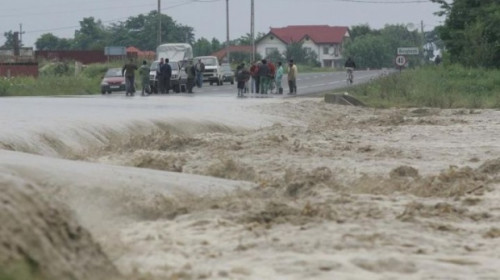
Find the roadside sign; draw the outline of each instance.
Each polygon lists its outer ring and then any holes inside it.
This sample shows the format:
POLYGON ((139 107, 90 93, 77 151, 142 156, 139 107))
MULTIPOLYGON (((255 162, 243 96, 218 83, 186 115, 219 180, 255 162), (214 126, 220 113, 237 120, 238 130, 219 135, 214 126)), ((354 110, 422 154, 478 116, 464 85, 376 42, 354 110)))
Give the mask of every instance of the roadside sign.
POLYGON ((105 55, 108 56, 122 56, 126 55, 126 48, 122 46, 108 46, 104 48, 105 55))
POLYGON ((418 47, 402 47, 397 49, 397 54, 400 55, 417 55, 419 54, 419 50, 418 47))
POLYGON ((406 64, 406 60, 405 56, 399 55, 398 55, 395 60, 396 65, 400 66, 401 67, 405 65, 406 64))

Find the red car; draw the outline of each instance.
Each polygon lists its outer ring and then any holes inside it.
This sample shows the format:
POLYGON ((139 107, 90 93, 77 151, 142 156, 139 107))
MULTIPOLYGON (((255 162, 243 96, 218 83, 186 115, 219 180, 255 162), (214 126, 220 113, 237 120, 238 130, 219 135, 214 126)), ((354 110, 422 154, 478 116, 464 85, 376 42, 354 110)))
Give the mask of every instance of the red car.
POLYGON ((122 76, 122 69, 120 68, 112 68, 108 69, 103 78, 101 82, 101 93, 103 94, 107 93, 111 94, 111 92, 116 91, 125 91, 126 87, 125 77, 122 76))

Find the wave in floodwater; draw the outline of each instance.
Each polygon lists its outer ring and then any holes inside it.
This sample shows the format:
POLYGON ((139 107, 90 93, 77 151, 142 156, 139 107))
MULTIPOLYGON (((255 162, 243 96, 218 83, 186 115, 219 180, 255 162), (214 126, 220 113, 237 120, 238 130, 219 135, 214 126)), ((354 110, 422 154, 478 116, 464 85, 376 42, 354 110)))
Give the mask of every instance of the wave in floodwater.
POLYGON ((235 132, 241 129, 207 121, 198 122, 190 121, 142 121, 138 121, 119 127, 110 127, 102 125, 90 126, 79 126, 53 131, 38 132, 27 135, 10 135, 4 138, 0 138, 0 149, 68 159, 86 159, 112 153, 122 153, 142 149, 165 150, 172 147, 176 148, 183 145, 182 141, 196 135, 214 133, 226 133, 235 132))
MULTIPOLYGON (((479 205, 487 198, 466 196, 483 192, 499 181, 500 159, 487 160, 473 168, 446 166, 432 174, 424 173, 417 167, 399 164, 387 169, 380 168, 378 173, 352 173, 349 164, 362 164, 351 159, 356 158, 370 159, 374 165, 377 160, 401 162, 401 154, 376 145, 368 146, 358 141, 345 141, 344 137, 358 133, 353 139, 362 138, 367 130, 351 130, 352 126, 366 127, 367 123, 356 123, 325 108, 335 121, 313 121, 307 126, 277 124, 254 129, 228 126, 208 121, 153 121, 133 122, 120 127, 76 125, 70 128, 27 135, 13 135, 1 138, 0 149, 14 152, 0 151, 0 198, 13 191, 26 192, 28 197, 13 193, 10 198, 20 214, 27 209, 51 223, 54 205, 60 203, 75 213, 74 219, 68 214, 55 221, 59 225, 70 224, 69 230, 63 226, 53 229, 63 234, 62 239, 85 235, 83 229, 74 235, 80 225, 90 231, 107 256, 123 271, 129 268, 145 250, 151 263, 161 263, 160 258, 151 261, 148 250, 140 246, 156 241, 166 254, 183 259, 182 247, 166 246, 159 241, 169 229, 175 238, 192 235, 194 231, 212 236, 201 242, 204 249, 227 243, 228 233, 235 232, 236 248, 225 248, 221 251, 241 255, 255 249, 249 239, 239 237, 241 232, 257 235, 286 237, 287 233, 278 230, 297 229, 296 236, 307 234, 306 241, 322 235, 308 235, 315 226, 331 223, 333 229, 350 231, 334 251, 349 250, 350 245, 368 252, 375 246, 385 246, 365 239, 381 237, 389 225, 409 226, 408 234, 426 225, 414 221, 432 219, 432 226, 440 231, 455 232, 451 222, 487 221, 490 217, 482 210, 468 209, 467 205, 479 205), (364 230, 366 225, 383 221, 383 227, 374 229, 373 234, 357 235, 341 225, 346 222, 350 225, 357 225, 364 230), (137 235, 137 241, 129 238, 118 235, 127 229, 137 235), (165 222, 173 220, 175 225, 170 229, 165 222), (357 239, 350 243, 349 238, 357 239)), ((211 255, 197 263, 189 259, 193 270, 170 263, 172 271, 188 275, 216 255, 211 255)), ((278 260, 284 244, 273 239, 266 244, 265 252, 276 250, 274 259, 278 260)), ((193 246, 186 238, 180 242, 188 253, 201 243, 198 239, 193 246)), ((402 264, 404 273, 414 273, 419 266, 402 264)), ((90 239, 84 239, 95 252, 100 248, 90 239)), ((66 251, 71 242, 67 242, 53 251, 66 251)), ((366 260, 352 262, 357 266, 370 267, 366 260)), ((19 241, 28 244, 31 238, 44 238, 42 234, 19 241)), ((315 112, 306 104, 302 110, 320 116, 315 112)), ((486 236, 498 236, 498 230, 491 229, 486 236)), ((336 240, 326 233, 325 241, 330 244, 336 240)), ((305 253, 319 248, 305 247, 305 253)), ((15 235, 11 233, 7 242, 14 240, 15 235)), ((387 243, 395 239, 387 235, 387 243)), ((293 244, 295 240, 289 239, 286 244, 293 244)), ((43 226, 42 232, 52 232, 43 226)), ((103 269, 113 270, 112 266, 103 269)))

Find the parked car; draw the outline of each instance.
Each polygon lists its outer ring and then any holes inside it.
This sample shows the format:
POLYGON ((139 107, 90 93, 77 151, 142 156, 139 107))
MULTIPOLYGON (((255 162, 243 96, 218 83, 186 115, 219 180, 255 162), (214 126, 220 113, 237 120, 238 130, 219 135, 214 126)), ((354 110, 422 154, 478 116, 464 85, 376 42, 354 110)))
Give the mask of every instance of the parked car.
MULTIPOLYGON (((170 86, 173 91, 177 93, 186 91, 187 75, 182 67, 181 62, 170 61, 169 64, 172 69, 172 74, 170 82, 170 86)), ((159 93, 159 88, 157 76, 157 72, 159 61, 154 61, 150 67, 150 85, 152 93, 159 93)))
POLYGON ((235 81, 235 76, 234 72, 229 64, 223 64, 221 65, 222 77, 222 82, 229 82, 233 85, 235 81))
POLYGON ((114 91, 125 91, 126 86, 125 77, 122 76, 122 69, 120 68, 111 68, 109 69, 108 69, 103 78, 101 82, 101 93, 104 94, 106 93, 110 94, 114 91))
POLYGON ((203 81, 206 82, 208 81, 212 86, 214 82, 217 85, 222 85, 222 73, 218 58, 214 56, 200 56, 193 59, 195 65, 199 59, 205 65, 205 69, 203 73, 203 81))

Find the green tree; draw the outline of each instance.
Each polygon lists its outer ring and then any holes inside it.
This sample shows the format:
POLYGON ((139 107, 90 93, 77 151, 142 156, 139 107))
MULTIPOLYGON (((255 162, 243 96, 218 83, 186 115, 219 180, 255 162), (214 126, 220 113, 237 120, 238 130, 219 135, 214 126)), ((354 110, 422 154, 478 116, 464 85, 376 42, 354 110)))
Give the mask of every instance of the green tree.
MULTIPOLYGON (((252 34, 248 33, 235 40, 234 41, 234 45, 250 45, 252 44, 251 35, 252 34)), ((265 33, 259 32, 256 34, 255 41, 261 40, 259 39, 263 38, 266 35, 268 34, 265 33)))
POLYGON ((386 41, 384 37, 373 34, 366 34, 352 41, 347 44, 344 53, 344 57, 351 57, 355 61, 358 68, 379 68, 392 66, 393 52, 391 52, 388 42, 386 41))
POLYGON ((286 46, 285 56, 287 60, 293 59, 295 63, 305 63, 306 61, 307 50, 303 47, 303 43, 299 42, 293 42, 286 46))
POLYGON ((500 4, 498 0, 483 0, 479 1, 465 0, 455 0, 452 5, 443 0, 430 0, 441 5, 441 11, 436 14, 446 17, 445 24, 438 29, 441 37, 444 43, 451 62, 460 63, 466 66, 500 67, 500 31, 498 27, 500 24, 500 4))
POLYGON ((193 52, 195 56, 201 56, 208 55, 212 53, 213 53, 212 46, 210 42, 205 38, 203 37, 199 39, 193 44, 193 52))
POLYGON ((349 32, 351 40, 355 40, 357 38, 368 34, 372 34, 376 32, 376 31, 371 29, 368 24, 364 24, 360 25, 353 26, 350 28, 350 32, 349 32))
POLYGON ((283 61, 285 60, 285 56, 282 54, 276 49, 269 53, 266 58, 274 62, 283 61))
MULTIPOLYGON (((11 31, 7 31, 9 32, 4 32, 4 36, 6 39, 5 43, 4 44, 1 48, 8 49, 13 49, 14 47, 14 38, 15 32, 11 31)), ((20 47, 22 47, 22 43, 21 42, 20 47)))
POLYGON ((100 20, 96 21, 93 17, 89 17, 83 19, 80 23, 80 29, 75 32, 75 36, 73 48, 83 50, 88 50, 103 49, 106 45, 107 41, 106 40, 107 34, 103 25, 100 20))
POLYGON ((213 38, 211 42, 211 53, 212 53, 222 48, 222 46, 219 40, 215 38, 213 38))
POLYGON ((51 33, 47 33, 40 36, 35 43, 36 49, 39 50, 55 50, 59 49, 60 39, 56 36, 51 33))
MULTIPOLYGON (((405 25, 386 25, 382 30, 373 30, 363 26, 358 28, 357 35, 352 38, 346 45, 343 52, 344 57, 352 57, 355 61, 358 67, 365 68, 371 68, 392 67, 394 64, 393 60, 397 53, 397 48, 402 47, 416 47, 423 48, 422 35, 416 31, 409 31, 405 25)), ((410 65, 414 66, 421 63, 423 57, 410 57, 410 65)))

